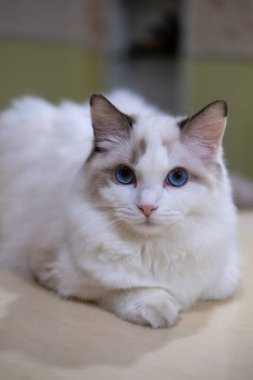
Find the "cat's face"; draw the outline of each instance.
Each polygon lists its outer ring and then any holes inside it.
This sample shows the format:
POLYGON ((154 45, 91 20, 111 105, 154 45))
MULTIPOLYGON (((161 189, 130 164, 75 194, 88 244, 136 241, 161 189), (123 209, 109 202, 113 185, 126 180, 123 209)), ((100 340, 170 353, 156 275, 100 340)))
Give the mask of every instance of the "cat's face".
POLYGON ((86 165, 89 181, 88 187, 91 191, 94 202, 94 206, 105 212, 115 225, 125 226, 137 232, 148 234, 162 234, 170 226, 182 223, 196 214, 203 215, 212 207, 218 192, 219 184, 222 179, 222 170, 220 144, 225 127, 226 109, 225 103, 220 101, 213 103, 192 118, 181 121, 175 118, 159 114, 147 117, 139 116, 132 118, 123 114, 102 96, 97 95, 92 97, 91 105, 92 119, 95 137, 95 149, 86 165))

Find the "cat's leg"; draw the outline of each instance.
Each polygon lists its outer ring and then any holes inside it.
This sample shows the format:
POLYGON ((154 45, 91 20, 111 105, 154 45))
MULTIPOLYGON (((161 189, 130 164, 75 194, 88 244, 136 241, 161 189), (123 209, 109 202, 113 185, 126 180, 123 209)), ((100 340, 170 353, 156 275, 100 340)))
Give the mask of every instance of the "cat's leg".
POLYGON ((55 263, 57 259, 57 253, 52 249, 42 249, 33 254, 30 261, 30 268, 33 275, 36 280, 42 285, 49 289, 53 290, 57 290, 59 281, 59 276, 55 266, 55 263))
POLYGON ((180 310, 180 306, 172 296, 165 290, 158 288, 136 288, 138 289, 124 290, 113 290, 104 295, 98 303, 101 307, 113 312, 121 318, 130 322, 141 325, 147 325, 156 328, 168 327, 175 323, 180 310))
POLYGON ((240 266, 237 258, 233 259, 227 263, 223 270, 210 287, 203 292, 201 296, 201 300, 221 300, 230 298, 234 294, 239 282, 240 276, 240 266))
POLYGON ((104 286, 99 286, 98 281, 95 282, 88 272, 79 271, 73 263, 67 250, 63 247, 60 249, 42 249, 36 252, 32 257, 30 263, 30 268, 35 279, 43 286, 58 293, 62 297, 67 298, 74 297, 86 301, 91 301, 96 302, 105 292, 104 286))
POLYGON ((67 297, 74 296, 81 299, 94 301, 100 306, 114 313, 123 319, 136 324, 143 325, 149 325, 155 328, 167 327, 173 325, 176 321, 180 308, 179 304, 167 291, 160 288, 135 288, 127 290, 106 290, 101 284, 95 286, 82 276, 79 277, 72 264, 66 251, 64 250, 56 252, 53 250, 42 250, 32 257, 31 263, 31 269, 36 279, 44 286, 55 291, 63 297, 67 297))
POLYGON ((40 284, 49 289, 57 292, 60 296, 66 297, 75 296, 77 291, 79 278, 69 258, 67 250, 63 248, 59 249, 54 249, 42 249, 38 251, 31 257, 30 264, 30 268, 35 278, 40 284))

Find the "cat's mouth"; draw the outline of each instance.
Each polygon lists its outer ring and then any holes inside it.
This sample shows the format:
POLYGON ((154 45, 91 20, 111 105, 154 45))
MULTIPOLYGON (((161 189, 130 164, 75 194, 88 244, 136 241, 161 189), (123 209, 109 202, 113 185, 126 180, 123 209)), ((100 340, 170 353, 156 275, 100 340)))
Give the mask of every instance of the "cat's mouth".
POLYGON ((155 221, 153 221, 148 218, 147 218, 141 223, 144 225, 148 226, 152 226, 157 225, 153 222, 155 221))
POLYGON ((154 228, 157 227, 155 228, 159 227, 159 223, 154 222, 156 221, 151 220, 148 218, 146 218, 146 219, 139 223, 139 226, 150 228, 154 227, 152 228, 154 228))
POLYGON ((136 233, 137 232, 144 236, 160 236, 160 234, 162 234, 163 229, 160 223, 158 223, 152 220, 147 219, 139 222, 134 225, 131 225, 131 229, 132 227, 136 233))

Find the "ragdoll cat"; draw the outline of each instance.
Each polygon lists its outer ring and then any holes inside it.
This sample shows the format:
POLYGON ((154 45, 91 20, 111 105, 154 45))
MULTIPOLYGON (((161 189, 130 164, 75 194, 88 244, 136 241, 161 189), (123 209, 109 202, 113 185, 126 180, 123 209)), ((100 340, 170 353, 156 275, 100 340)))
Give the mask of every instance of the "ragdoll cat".
POLYGON ((199 300, 219 300, 229 298, 234 292, 239 278, 239 256, 236 239, 236 214, 227 173, 223 162, 221 142, 226 124, 227 109, 225 101, 213 102, 192 117, 180 118, 167 115, 150 106, 133 94, 117 92, 110 97, 111 102, 101 95, 92 95, 89 106, 65 102, 57 107, 37 98, 25 98, 14 103, 13 107, 0 115, 0 245, 2 265, 26 263, 40 283, 66 297, 73 297, 95 302, 102 307, 131 322, 156 328, 174 325, 180 311, 185 310, 199 300))

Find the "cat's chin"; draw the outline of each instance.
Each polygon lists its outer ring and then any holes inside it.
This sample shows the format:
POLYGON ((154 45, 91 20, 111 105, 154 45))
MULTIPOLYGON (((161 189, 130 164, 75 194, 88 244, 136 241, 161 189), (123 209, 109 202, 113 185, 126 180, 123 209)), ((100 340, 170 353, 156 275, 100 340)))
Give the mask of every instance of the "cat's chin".
POLYGON ((133 232, 136 234, 138 234, 148 236, 159 236, 163 235, 165 230, 165 226, 158 223, 152 222, 148 220, 146 221, 145 221, 137 223, 127 223, 126 226, 128 230, 133 232))

